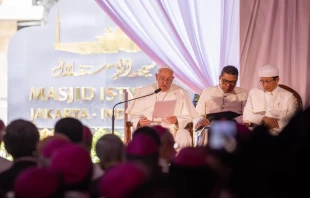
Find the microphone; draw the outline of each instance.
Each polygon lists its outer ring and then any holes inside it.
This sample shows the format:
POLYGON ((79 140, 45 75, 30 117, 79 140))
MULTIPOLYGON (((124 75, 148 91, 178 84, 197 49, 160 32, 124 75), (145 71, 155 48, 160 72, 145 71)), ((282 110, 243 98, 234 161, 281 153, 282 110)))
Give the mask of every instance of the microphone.
POLYGON ((161 90, 161 88, 159 88, 155 90, 154 93, 155 94, 159 93, 161 90))
POLYGON ((113 106, 112 113, 112 134, 114 134, 115 119, 115 115, 114 110, 117 105, 131 101, 135 100, 149 96, 159 93, 161 90, 161 88, 156 89, 153 93, 152 93, 142 96, 135 98, 133 98, 129 100, 127 100, 117 103, 113 106))

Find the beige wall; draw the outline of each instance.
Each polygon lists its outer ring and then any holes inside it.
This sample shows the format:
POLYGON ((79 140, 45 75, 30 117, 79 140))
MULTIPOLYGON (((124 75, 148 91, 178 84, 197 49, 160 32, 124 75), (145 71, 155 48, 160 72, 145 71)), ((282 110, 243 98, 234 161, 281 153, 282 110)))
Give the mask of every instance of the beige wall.
POLYGON ((11 20, 0 20, 0 119, 5 120, 3 121, 7 122, 7 57, 8 45, 11 38, 17 30, 17 21, 11 20))

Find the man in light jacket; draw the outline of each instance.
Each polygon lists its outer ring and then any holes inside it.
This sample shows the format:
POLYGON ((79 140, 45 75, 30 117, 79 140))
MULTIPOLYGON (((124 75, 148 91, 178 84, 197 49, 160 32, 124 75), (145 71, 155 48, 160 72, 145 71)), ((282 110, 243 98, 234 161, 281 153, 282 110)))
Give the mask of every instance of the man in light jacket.
POLYGON ((250 90, 246 105, 244 109, 243 118, 244 122, 250 124, 259 125, 263 124, 268 127, 272 135, 278 135, 287 124, 292 117, 295 113, 297 109, 296 104, 294 97, 292 93, 283 89, 278 86, 279 80, 279 69, 276 67, 271 65, 267 65, 259 69, 259 73, 260 81, 264 89, 259 89, 255 88, 250 90))

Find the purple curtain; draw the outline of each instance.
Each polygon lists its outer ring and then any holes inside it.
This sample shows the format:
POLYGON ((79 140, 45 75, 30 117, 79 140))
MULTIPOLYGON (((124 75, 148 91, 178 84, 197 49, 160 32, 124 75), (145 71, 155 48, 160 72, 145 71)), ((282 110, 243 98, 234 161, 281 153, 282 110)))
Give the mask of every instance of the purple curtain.
POLYGON ((240 0, 240 31, 241 77, 241 87, 249 90, 254 87, 260 87, 258 75, 258 68, 268 64, 271 64, 278 67, 280 71, 280 84, 284 84, 296 90, 301 96, 303 100, 304 108, 310 104, 310 82, 309 78, 310 70, 310 0, 300 0, 296 1, 288 0, 240 0))

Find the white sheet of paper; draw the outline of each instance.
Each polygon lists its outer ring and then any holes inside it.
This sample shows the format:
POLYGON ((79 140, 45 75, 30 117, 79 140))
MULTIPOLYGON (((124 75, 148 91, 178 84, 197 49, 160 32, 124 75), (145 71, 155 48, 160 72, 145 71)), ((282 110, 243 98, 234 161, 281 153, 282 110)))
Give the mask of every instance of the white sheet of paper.
POLYGON ((155 104, 153 112, 153 118, 164 118, 172 116, 174 116, 175 108, 176 104, 176 100, 167 100, 165 101, 157 101, 155 104))

